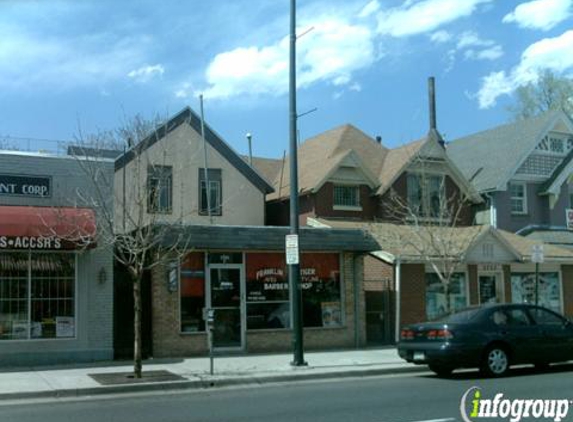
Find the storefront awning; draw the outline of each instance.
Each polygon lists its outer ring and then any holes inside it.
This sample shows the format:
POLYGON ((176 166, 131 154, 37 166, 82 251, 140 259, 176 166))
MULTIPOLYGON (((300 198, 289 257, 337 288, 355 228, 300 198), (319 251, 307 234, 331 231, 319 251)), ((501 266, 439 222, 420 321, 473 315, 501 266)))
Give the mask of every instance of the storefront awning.
POLYGON ((95 246, 96 224, 95 214, 93 210, 88 208, 54 207, 4 206, 0 206, 0 249, 75 249, 95 246))

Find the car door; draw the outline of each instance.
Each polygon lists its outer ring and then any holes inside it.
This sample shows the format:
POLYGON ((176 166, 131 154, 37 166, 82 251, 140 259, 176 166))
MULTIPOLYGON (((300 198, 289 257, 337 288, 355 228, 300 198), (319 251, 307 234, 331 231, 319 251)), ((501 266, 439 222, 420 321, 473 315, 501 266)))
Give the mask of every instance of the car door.
POLYGON ((539 307, 531 307, 529 312, 537 327, 541 335, 540 341, 536 345, 538 357, 546 357, 546 361, 555 362, 573 359, 573 327, 566 319, 555 313, 547 309, 539 307))
POLYGON ((538 331, 523 308, 519 307, 512 307, 510 308, 499 308, 492 312, 490 317, 497 334, 497 338, 509 344, 513 351, 512 356, 513 363, 529 362, 531 357, 535 352, 533 339, 538 336, 538 331))

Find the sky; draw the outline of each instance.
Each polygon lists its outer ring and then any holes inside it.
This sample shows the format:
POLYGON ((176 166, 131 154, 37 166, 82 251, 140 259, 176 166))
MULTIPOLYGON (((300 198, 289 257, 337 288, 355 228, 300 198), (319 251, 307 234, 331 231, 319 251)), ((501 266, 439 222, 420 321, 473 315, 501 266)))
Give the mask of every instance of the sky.
MULTIPOLYGON (((205 119, 239 154, 248 152, 246 133, 252 133, 254 155, 279 158, 288 147, 289 132, 288 109, 289 0, 60 0, 0 0, 0 138, 11 147, 48 149, 49 144, 26 139, 69 140, 82 135, 115 128, 138 113, 146 118, 173 115, 188 105, 198 112, 200 93, 204 96, 205 119)), ((381 136, 386 147, 397 147, 426 135, 428 128, 427 77, 436 77, 437 114, 438 128, 448 141, 505 123, 513 118, 507 107, 514 103, 514 92, 521 85, 536 81, 543 69, 549 68, 559 75, 573 76, 573 0, 297 0, 297 108, 299 115, 314 110, 298 119, 301 140, 349 122, 372 137, 381 136)))

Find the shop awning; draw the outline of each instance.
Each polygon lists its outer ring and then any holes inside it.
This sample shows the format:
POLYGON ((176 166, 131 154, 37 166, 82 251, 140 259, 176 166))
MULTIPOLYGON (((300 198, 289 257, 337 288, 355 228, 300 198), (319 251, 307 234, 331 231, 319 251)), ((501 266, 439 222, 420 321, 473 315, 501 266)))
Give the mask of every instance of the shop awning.
POLYGON ((86 208, 60 207, 4 206, 0 206, 0 249, 75 249, 95 246, 96 220, 94 210, 86 208))

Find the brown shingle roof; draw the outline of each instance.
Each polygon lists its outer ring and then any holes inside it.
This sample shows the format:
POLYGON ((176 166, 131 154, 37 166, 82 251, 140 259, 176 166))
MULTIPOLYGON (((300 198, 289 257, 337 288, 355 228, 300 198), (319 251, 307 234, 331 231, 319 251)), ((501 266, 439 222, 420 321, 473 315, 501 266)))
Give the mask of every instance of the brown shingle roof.
MULTIPOLYGON (((424 227, 420 229, 412 225, 400 225, 388 223, 358 222, 327 219, 316 219, 319 223, 335 228, 354 228, 368 231, 381 246, 383 251, 393 255, 411 259, 422 258, 418 249, 411 244, 412 239, 420 240, 430 237, 426 234, 430 231, 434 231, 434 236, 442 236, 460 249, 453 247, 448 251, 456 255, 466 251, 471 244, 488 231, 495 232, 518 254, 523 261, 531 261, 532 246, 541 242, 484 225, 464 227, 424 227)), ((549 261, 569 260, 573 262, 573 251, 552 245, 544 244, 544 251, 545 259, 549 261)))
MULTIPOLYGON (((306 141, 299 147, 298 156, 299 192, 308 192, 317 186, 339 163, 350 151, 354 152, 362 162, 369 172, 376 176, 380 174, 388 149, 352 125, 347 124, 322 133, 306 141)), ((275 175, 273 186, 277 190, 267 198, 274 199, 287 197, 290 193, 290 179, 289 156, 285 161, 282 183, 280 183, 280 172, 275 175)))

